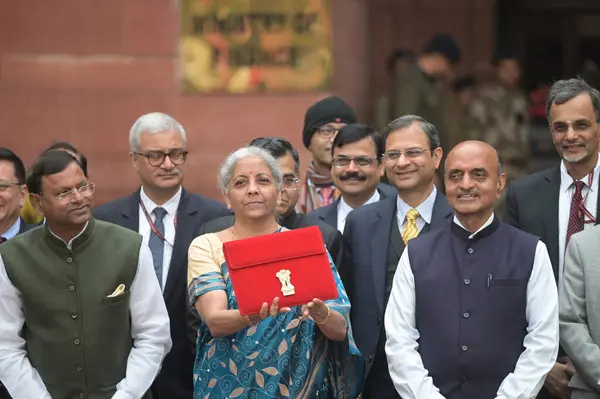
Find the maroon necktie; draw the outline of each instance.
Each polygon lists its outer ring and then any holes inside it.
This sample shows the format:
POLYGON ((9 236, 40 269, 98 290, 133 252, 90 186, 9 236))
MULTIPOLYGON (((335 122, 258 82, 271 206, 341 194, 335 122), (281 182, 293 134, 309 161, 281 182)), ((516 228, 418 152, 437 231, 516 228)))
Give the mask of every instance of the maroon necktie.
POLYGON ((566 243, 567 245, 569 241, 572 234, 582 231, 584 226, 584 215, 582 211, 581 205, 583 200, 582 194, 582 190, 584 186, 584 182, 578 180, 573 183, 575 186, 575 191, 571 200, 570 212, 568 225, 567 230, 566 243))

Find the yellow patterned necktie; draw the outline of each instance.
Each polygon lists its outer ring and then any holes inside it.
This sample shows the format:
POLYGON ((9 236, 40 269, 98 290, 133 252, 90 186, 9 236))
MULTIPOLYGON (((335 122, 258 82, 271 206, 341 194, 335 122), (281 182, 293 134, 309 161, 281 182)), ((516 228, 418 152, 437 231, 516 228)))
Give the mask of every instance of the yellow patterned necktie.
POLYGON ((405 245, 409 242, 408 241, 418 236, 419 233, 417 223, 417 218, 420 216, 417 210, 413 208, 409 210, 407 214, 406 214, 404 226, 401 235, 405 245))

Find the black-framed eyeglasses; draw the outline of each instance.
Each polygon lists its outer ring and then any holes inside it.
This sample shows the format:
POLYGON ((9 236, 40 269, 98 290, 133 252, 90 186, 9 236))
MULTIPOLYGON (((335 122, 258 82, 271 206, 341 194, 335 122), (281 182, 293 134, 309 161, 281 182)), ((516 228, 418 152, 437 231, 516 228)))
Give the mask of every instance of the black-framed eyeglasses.
POLYGON ((428 148, 423 149, 419 148, 413 148, 415 149, 410 149, 403 151, 399 151, 391 150, 386 152, 383 156, 386 161, 394 162, 398 161, 400 157, 404 154, 406 158, 413 159, 418 158, 424 154, 425 152, 431 150, 428 148))
POLYGON ((333 159, 333 163, 335 167, 339 168, 343 168, 349 166, 352 161, 358 167, 367 167, 372 166, 373 162, 378 161, 377 157, 362 156, 352 157, 340 156, 333 159))
POLYGON ((16 187, 21 186, 21 184, 17 182, 0 181, 0 192, 2 192, 6 191, 12 187, 16 187))
POLYGON ((144 153, 133 152, 134 154, 146 157, 148 161, 151 166, 161 166, 164 162, 167 156, 174 165, 178 165, 183 164, 186 160, 188 153, 188 151, 181 149, 176 149, 167 152, 159 151, 151 151, 144 153))
POLYGON ((296 177, 286 177, 282 179, 282 188, 288 190, 298 190, 298 186, 297 185, 300 181, 300 179, 296 177))
POLYGON ((64 192, 54 196, 59 202, 63 203, 67 203, 72 202, 75 198, 77 193, 81 194, 83 197, 87 197, 93 194, 95 190, 95 183, 89 183, 78 187, 64 192))
POLYGON ((316 129, 316 133, 321 137, 326 138, 330 138, 334 136, 334 135, 340 130, 330 125, 326 125, 316 129))

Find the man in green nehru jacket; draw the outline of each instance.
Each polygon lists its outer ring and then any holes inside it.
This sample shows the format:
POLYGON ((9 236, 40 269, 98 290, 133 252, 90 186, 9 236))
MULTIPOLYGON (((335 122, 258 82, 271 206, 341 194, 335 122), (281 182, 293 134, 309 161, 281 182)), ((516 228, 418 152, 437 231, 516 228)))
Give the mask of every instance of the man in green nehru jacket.
POLYGON ((44 399, 128 399, 149 398, 148 390, 159 370, 163 359, 171 347, 169 319, 154 270, 150 249, 142 244, 141 235, 121 227, 93 219, 90 215, 95 184, 88 181, 76 159, 67 152, 54 150, 44 154, 35 161, 26 180, 32 203, 46 219, 46 224, 16 237, 0 246, 0 379, 14 399, 44 399))

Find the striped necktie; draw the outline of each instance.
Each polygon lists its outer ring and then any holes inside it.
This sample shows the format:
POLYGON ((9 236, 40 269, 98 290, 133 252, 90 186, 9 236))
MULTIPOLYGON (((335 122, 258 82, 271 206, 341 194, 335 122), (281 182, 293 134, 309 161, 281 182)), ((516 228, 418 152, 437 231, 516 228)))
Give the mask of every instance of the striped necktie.
POLYGON ((420 216, 418 211, 414 208, 409 210, 405 217, 405 221, 401 235, 405 245, 409 242, 408 241, 418 236, 419 233, 417 223, 417 218, 420 216))

